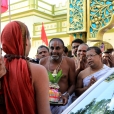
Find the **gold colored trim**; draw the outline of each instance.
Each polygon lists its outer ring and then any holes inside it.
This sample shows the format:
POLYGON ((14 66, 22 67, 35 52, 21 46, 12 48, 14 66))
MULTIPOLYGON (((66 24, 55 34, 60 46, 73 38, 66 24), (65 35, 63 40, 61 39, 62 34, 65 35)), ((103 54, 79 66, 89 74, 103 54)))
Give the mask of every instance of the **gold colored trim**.
MULTIPOLYGON (((86 3, 87 5, 86 0, 85 0, 84 0, 83 5, 83 15, 84 13, 83 20, 83 24, 84 26, 82 30, 69 31, 70 26, 69 21, 70 20, 69 15, 70 17, 69 12, 70 11, 69 8, 70 10, 69 3, 70 5, 70 0, 68 0, 67 5, 67 33, 71 33, 82 32, 86 32, 87 31, 86 26, 86 16, 87 18, 86 13, 86 3)), ((90 0, 87 0, 88 1, 90 0)))
POLYGON ((103 37, 104 33, 114 27, 114 14, 113 14, 109 23, 104 27, 99 30, 97 34, 97 39, 102 40, 103 40, 103 37))
MULTIPOLYGON (((90 39, 94 40, 94 38, 90 38, 90 0, 87 0, 87 40, 91 40, 90 39)), ((95 37, 95 39, 96 39, 96 38, 95 37)))

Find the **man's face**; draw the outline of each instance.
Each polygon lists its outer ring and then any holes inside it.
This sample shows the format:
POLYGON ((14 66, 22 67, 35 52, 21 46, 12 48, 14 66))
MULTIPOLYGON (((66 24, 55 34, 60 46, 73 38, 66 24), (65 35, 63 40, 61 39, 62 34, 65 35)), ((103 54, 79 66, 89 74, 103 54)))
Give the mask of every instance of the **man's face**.
POLYGON ((102 56, 102 58, 108 60, 109 58, 109 53, 103 53, 102 56))
POLYGON ((84 45, 80 45, 78 48, 77 53, 77 57, 79 58, 86 57, 86 51, 88 47, 89 46, 84 45))
POLYGON ((50 43, 50 49, 49 47, 50 53, 50 55, 52 60, 56 60, 56 61, 60 59, 61 59, 62 55, 64 51, 64 49, 63 45, 60 41, 56 40, 52 40, 50 43))
POLYGON ((77 50, 80 44, 81 43, 72 43, 72 54, 76 56, 77 54, 77 50))
POLYGON ((43 48, 39 48, 37 52, 38 52, 38 57, 39 59, 49 56, 49 54, 48 50, 44 47, 43 48))
POLYGON ((98 65, 101 61, 102 55, 101 54, 99 55, 96 53, 94 49, 92 49, 86 52, 86 54, 87 62, 90 67, 93 67, 98 65))

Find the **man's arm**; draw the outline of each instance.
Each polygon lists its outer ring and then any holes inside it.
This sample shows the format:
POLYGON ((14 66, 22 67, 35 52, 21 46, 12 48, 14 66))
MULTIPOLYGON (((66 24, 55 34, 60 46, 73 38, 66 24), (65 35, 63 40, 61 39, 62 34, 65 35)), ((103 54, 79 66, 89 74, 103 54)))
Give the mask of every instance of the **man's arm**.
POLYGON ((68 64, 70 67, 68 79, 69 79, 69 88, 67 92, 69 93, 70 96, 74 91, 75 87, 75 77, 76 79, 75 72, 75 65, 74 61, 70 58, 69 57, 68 64))
POLYGON ((80 72, 77 78, 77 81, 75 91, 76 96, 78 97, 83 93, 91 86, 97 81, 95 77, 94 79, 94 76, 91 78, 89 84, 88 82, 88 86, 84 87, 83 86, 83 78, 82 78, 84 74, 85 76, 85 72, 83 71, 81 72, 80 72))
POLYGON ((82 79, 83 74, 84 73, 80 72, 77 78, 77 81, 75 89, 75 93, 78 98, 83 92, 84 92, 89 88, 87 87, 83 87, 83 77, 82 79))
POLYGON ((66 94, 64 95, 62 95, 63 101, 64 101, 64 105, 68 102, 69 96, 72 95, 73 91, 74 93, 75 87, 75 65, 74 61, 70 58, 67 58, 67 62, 69 67, 70 67, 69 71, 68 76, 69 87, 66 94))

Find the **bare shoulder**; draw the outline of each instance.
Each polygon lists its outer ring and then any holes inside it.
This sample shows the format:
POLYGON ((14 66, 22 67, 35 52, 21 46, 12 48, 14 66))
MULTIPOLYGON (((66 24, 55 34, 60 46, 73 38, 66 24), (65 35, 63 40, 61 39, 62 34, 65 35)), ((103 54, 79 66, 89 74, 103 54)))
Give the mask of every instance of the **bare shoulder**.
POLYGON ((73 58, 67 57, 66 56, 64 57, 66 61, 70 64, 73 64, 74 62, 73 58))
POLYGON ((33 83, 37 80, 38 81, 40 77, 40 81, 42 81, 46 79, 46 81, 48 77, 47 72, 45 67, 41 65, 32 63, 30 61, 30 68, 32 76, 33 83))
POLYGON ((83 70, 79 73, 78 78, 84 79, 88 73, 89 67, 87 67, 87 68, 83 70))
POLYGON ((39 64, 43 65, 43 64, 47 63, 45 62, 49 59, 49 55, 48 57, 43 57, 45 58, 40 59, 39 64))
POLYGON ((43 66, 39 64, 35 64, 30 62, 30 66, 31 70, 36 70, 41 71, 39 70, 44 70, 44 67, 43 66))

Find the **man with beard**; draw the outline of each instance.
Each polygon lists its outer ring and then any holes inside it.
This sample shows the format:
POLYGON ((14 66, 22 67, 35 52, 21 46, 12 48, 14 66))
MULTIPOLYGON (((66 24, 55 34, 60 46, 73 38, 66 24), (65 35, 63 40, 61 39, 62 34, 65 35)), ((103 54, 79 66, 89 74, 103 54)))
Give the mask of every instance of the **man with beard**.
POLYGON ((87 62, 89 66, 90 67, 88 67, 84 70, 80 72, 77 78, 77 80, 75 92, 76 96, 79 96, 84 92, 91 86, 99 79, 110 70, 110 68, 102 63, 102 53, 100 49, 100 48, 93 46, 94 47, 89 47, 87 50, 86 54, 87 62))
POLYGON ((67 108, 71 103, 71 98, 75 88, 75 66, 74 61, 70 58, 66 56, 63 56, 64 50, 64 43, 61 39, 57 38, 54 38, 50 40, 49 45, 50 56, 44 58, 40 60, 40 64, 44 66, 47 70, 48 71, 52 73, 56 70, 57 72, 61 70, 62 70, 62 76, 58 83, 59 87, 60 87, 59 90, 62 94, 62 95, 64 106, 55 106, 51 107, 52 114, 61 114, 61 112, 67 108))

